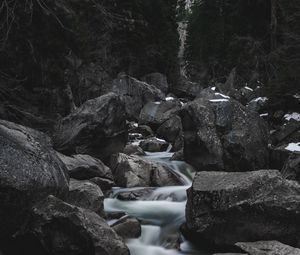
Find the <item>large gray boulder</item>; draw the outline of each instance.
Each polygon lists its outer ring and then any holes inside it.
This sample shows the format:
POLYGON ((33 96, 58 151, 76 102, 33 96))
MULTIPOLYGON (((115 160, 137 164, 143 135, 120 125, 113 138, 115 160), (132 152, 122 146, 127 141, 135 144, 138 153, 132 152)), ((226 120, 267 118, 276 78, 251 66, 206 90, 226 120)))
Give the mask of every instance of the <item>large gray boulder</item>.
POLYGON ((171 100, 167 101, 148 102, 142 109, 140 113, 139 119, 139 123, 142 124, 150 126, 152 129, 156 130, 160 125, 178 112, 182 106, 179 100, 171 100))
POLYGON ((135 187, 146 187, 153 186, 157 187, 162 186, 171 186, 180 185, 181 183, 178 176, 170 169, 165 165, 143 159, 137 156, 132 155, 130 156, 120 153, 112 156, 110 163, 110 166, 112 170, 116 184, 121 187, 126 187, 130 188, 135 187))
POLYGON ((300 255, 300 249, 289 246, 281 243, 277 241, 259 241, 255 242, 240 242, 235 245, 240 248, 244 251, 248 253, 250 255, 300 255))
POLYGON ((186 161, 194 166, 198 171, 205 170, 246 171, 261 169, 267 167, 269 162, 268 141, 268 126, 261 117, 256 113, 248 110, 238 102, 228 98, 208 99, 199 98, 183 107, 179 114, 182 122, 184 135, 184 155, 186 161))
POLYGON ((45 198, 50 194, 60 197, 64 197, 68 190, 68 177, 67 170, 54 151, 49 137, 42 133, 26 127, 10 122, 0 120, 0 199, 1 203, 0 210, 0 238, 6 235, 13 234, 25 222, 33 204, 45 198))
POLYGON ((120 97, 113 93, 109 93, 100 97, 86 101, 86 102, 68 116, 64 118, 57 124, 54 137, 55 148, 60 152, 67 155, 76 154, 87 154, 100 159, 104 160, 112 154, 123 150, 127 140, 126 120, 125 111, 125 107, 120 98, 120 97))
POLYGON ((33 208, 33 215, 26 232, 29 233, 36 237, 47 251, 51 254, 78 255, 129 255, 128 249, 121 238, 107 225, 106 221, 94 212, 68 204, 50 195, 48 198, 33 208))
POLYGON ((94 183, 90 181, 80 181, 73 179, 70 180, 69 188, 69 192, 66 201, 70 204, 93 211, 100 215, 104 215, 103 211, 104 205, 103 207, 104 196, 99 186, 94 183))
POLYGON ((66 156, 60 153, 57 153, 59 157, 66 166, 70 177, 79 180, 86 180, 97 177, 108 179, 112 180, 113 178, 111 171, 101 160, 95 158, 88 155, 83 155, 79 154, 70 156, 66 156))
POLYGON ((204 244, 218 246, 231 246, 238 242, 249 242, 261 240, 276 240, 295 247, 300 247, 300 238, 299 234, 300 228, 300 186, 297 182, 284 179, 277 170, 259 170, 261 171, 231 173, 225 172, 200 172, 196 174, 192 187, 187 192, 188 198, 186 210, 186 229, 184 229, 187 237, 197 242, 204 241, 204 244))
POLYGON ((120 74, 119 77, 112 82, 112 86, 109 90, 121 96, 122 99, 125 104, 126 113, 128 118, 133 119, 138 119, 140 112, 144 105, 150 102, 164 99, 164 95, 163 92, 153 85, 147 83, 142 81, 137 80, 137 79, 125 74, 120 74))

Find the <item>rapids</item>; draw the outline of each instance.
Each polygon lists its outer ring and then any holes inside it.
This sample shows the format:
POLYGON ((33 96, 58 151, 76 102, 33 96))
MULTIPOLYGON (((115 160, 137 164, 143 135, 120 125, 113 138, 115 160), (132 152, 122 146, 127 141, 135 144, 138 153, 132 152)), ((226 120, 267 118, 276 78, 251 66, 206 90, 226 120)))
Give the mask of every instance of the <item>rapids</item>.
POLYGON ((192 244, 184 240, 179 231, 179 227, 185 220, 186 191, 191 185, 194 171, 192 167, 186 163, 181 161, 171 161, 169 160, 173 153, 166 151, 167 152, 151 153, 147 152, 147 155, 143 157, 148 160, 157 161, 168 165, 181 179, 184 184, 183 186, 176 186, 160 187, 153 190, 147 197, 142 200, 136 201, 122 201, 115 198, 117 194, 124 191, 135 190, 140 188, 123 189, 115 187, 110 198, 105 199, 104 204, 104 208, 106 212, 124 212, 139 219, 142 223, 142 233, 140 237, 136 239, 128 239, 126 243, 130 249, 131 255, 191 255, 205 255, 210 254, 195 248, 192 244), (179 240, 177 250, 173 246, 177 239, 179 240))

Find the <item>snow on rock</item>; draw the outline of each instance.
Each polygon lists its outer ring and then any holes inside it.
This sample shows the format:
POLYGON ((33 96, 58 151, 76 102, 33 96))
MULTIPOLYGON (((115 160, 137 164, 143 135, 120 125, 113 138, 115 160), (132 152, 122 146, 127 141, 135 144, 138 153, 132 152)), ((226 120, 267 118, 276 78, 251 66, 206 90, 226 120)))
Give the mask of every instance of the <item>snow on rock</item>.
POLYGON ((300 152, 300 142, 296 143, 291 143, 287 145, 289 146, 285 147, 286 150, 294 152, 300 152))
POLYGON ((215 95, 220 96, 227 99, 230 99, 230 97, 220 93, 215 93, 215 95))
POLYGON ((230 100, 226 99, 212 99, 208 101, 212 102, 227 102, 230 100))
POLYGON ((268 116, 268 113, 264 113, 259 115, 262 117, 264 117, 268 116))
POLYGON ((216 89, 216 87, 211 87, 211 90, 215 91, 216 89))
POLYGON ((166 97, 165 99, 166 101, 170 101, 174 100, 174 97, 166 97))
POLYGON ((285 114, 284 116, 285 120, 287 120, 288 121, 294 119, 292 120, 300 121, 300 114, 295 112, 290 114, 285 114))
POLYGON ((248 90, 253 91, 253 89, 247 86, 243 87, 248 90))
POLYGON ((251 101, 255 101, 255 102, 259 101, 263 101, 264 102, 268 100, 268 98, 266 97, 259 97, 254 99, 251 101))

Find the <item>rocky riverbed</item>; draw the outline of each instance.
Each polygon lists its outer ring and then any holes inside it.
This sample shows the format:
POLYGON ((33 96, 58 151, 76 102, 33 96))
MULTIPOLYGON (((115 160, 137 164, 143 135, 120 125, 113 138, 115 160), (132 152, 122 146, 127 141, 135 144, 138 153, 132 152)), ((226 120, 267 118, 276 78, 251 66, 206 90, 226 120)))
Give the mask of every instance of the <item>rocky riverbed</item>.
POLYGON ((299 114, 295 112, 274 112, 269 108, 267 99, 251 88, 225 84, 200 89, 192 99, 175 93, 170 93, 166 78, 157 79, 157 74, 148 74, 145 82, 121 73, 108 87, 108 93, 86 101, 68 115, 54 120, 54 125, 42 132, 33 124, 29 127, 19 119, 0 120, 0 250, 4 255, 17 254, 111 255, 190 254, 209 254, 227 252, 252 255, 269 254, 279 255, 288 254, 295 255, 300 254, 300 152, 299 135, 300 123, 299 114))

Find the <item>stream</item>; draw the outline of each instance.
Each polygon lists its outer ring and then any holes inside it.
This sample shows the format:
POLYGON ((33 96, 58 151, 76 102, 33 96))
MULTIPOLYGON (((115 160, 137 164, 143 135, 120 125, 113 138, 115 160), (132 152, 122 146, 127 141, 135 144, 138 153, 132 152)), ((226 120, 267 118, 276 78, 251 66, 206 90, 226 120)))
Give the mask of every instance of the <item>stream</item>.
POLYGON ((137 201, 123 201, 113 198, 120 192, 137 189, 139 188, 127 189, 115 188, 111 197, 104 200, 104 207, 106 212, 123 212, 138 219, 142 222, 142 232, 140 237, 136 239, 128 239, 126 242, 130 250, 131 255, 179 255, 183 254, 190 255, 207 255, 211 253, 199 250, 181 236, 179 230, 180 226, 185 220, 186 190, 191 186, 194 171, 192 167, 183 161, 169 161, 173 153, 167 152, 151 153, 147 152, 147 156, 142 157, 148 160, 157 161, 167 165, 180 176, 184 183, 182 186, 175 186, 161 187, 157 188, 141 200, 137 201), (172 248, 172 244, 176 243, 177 238, 180 242, 178 249, 172 248), (171 248, 168 246, 171 242, 171 248))

